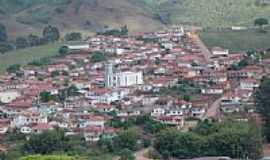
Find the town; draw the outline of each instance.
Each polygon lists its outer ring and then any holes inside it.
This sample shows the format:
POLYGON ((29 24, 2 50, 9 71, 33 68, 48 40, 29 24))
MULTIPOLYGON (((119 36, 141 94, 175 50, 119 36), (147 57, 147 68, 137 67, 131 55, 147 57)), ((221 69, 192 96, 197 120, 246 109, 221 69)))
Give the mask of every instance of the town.
POLYGON ((232 117, 239 121, 247 121, 251 118, 260 123, 260 117, 255 110, 254 92, 259 85, 263 76, 269 74, 270 59, 263 59, 255 53, 235 52, 217 46, 209 50, 201 44, 196 32, 186 31, 180 26, 174 26, 166 30, 148 33, 141 33, 125 36, 99 35, 88 37, 80 44, 65 44, 60 49, 62 54, 43 64, 32 64, 14 69, 0 76, 0 134, 3 139, 9 131, 13 131, 26 135, 38 134, 58 128, 62 128, 67 136, 83 135, 84 141, 91 143, 98 142, 101 137, 113 138, 122 130, 110 124, 117 118, 120 122, 125 122, 131 118, 145 115, 149 115, 154 121, 173 127, 183 132, 193 127, 196 122, 205 120, 214 121, 221 121, 227 118, 232 117))

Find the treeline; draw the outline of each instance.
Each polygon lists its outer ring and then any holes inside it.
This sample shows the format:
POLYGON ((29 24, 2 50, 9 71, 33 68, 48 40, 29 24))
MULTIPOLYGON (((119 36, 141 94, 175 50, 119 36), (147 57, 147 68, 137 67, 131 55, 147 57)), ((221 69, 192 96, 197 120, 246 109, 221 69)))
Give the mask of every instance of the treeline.
POLYGON ((7 32, 6 27, 2 24, 0 24, 0 53, 4 53, 15 49, 22 49, 24 48, 37 46, 46 44, 58 41, 60 38, 60 32, 58 28, 50 25, 47 26, 43 29, 42 36, 40 36, 32 34, 29 35, 24 37, 23 36, 19 37, 16 38, 15 42, 9 41, 7 32))
POLYGON ((38 134, 31 135, 27 141, 25 136, 18 132, 10 133, 3 139, 3 143, 8 145, 10 144, 9 152, 0 153, 0 159, 5 160, 16 159, 23 156, 39 154, 43 155, 62 154, 66 154, 72 156, 77 156, 90 158, 99 157, 99 158, 105 155, 109 155, 111 157, 118 156, 126 160, 135 160, 134 152, 146 147, 153 146, 153 150, 148 154, 154 159, 164 159, 177 158, 182 159, 209 156, 228 156, 232 158, 245 159, 257 159, 261 156, 262 150, 262 141, 260 129, 252 122, 242 122, 234 120, 226 120, 223 122, 207 122, 209 121, 200 122, 197 127, 194 128, 187 132, 182 132, 176 129, 154 121, 150 116, 140 116, 136 118, 131 118, 124 122, 114 117, 107 125, 112 126, 119 129, 117 136, 109 138, 105 136, 101 136, 100 140, 95 144, 86 143, 83 139, 83 135, 71 136, 66 136, 64 131, 60 129, 53 130, 38 134), (16 145, 10 145, 15 143, 16 141, 16 145))
MULTIPOLYGON (((15 49, 21 49, 43 45, 50 43, 53 43, 59 40, 61 36, 59 28, 58 28, 55 26, 47 25, 43 30, 41 36, 36 35, 34 34, 30 34, 27 36, 23 36, 17 37, 15 41, 10 41, 8 35, 6 27, 2 24, 0 24, 0 53, 5 53, 9 51, 11 51, 15 49)), ((65 35, 64 38, 67 41, 77 41, 82 39, 82 37, 81 33, 77 32, 73 32, 65 35)))
POLYGON ((189 132, 182 133, 177 130, 171 129, 164 130, 159 133, 155 136, 154 147, 165 159, 172 158, 192 158, 196 157, 217 156, 228 156, 232 158, 245 159, 249 158, 253 159, 257 159, 261 155, 262 149, 262 143, 260 130, 256 126, 255 124, 245 122, 231 121, 227 121, 220 123, 210 123, 207 121, 200 123, 196 128, 189 132))
POLYGON ((98 35, 102 35, 111 36, 109 35, 116 36, 121 36, 128 35, 129 29, 128 31, 128 27, 126 25, 122 27, 119 28, 121 29, 106 29, 102 31, 97 32, 98 35))

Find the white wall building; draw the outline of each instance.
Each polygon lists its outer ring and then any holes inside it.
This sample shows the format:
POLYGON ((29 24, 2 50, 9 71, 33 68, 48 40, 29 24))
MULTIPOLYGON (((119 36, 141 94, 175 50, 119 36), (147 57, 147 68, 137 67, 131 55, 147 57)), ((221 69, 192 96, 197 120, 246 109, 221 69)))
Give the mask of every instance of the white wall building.
POLYGON ((221 56, 228 55, 229 54, 229 50, 228 49, 224 49, 219 47, 214 47, 212 50, 212 54, 215 56, 221 56))
POLYGON ((90 49, 90 48, 89 44, 80 44, 78 45, 64 45, 64 47, 66 47, 71 50, 85 50, 90 49))
POLYGON ((110 63, 106 65, 105 78, 105 83, 106 87, 123 87, 127 86, 140 85, 144 83, 143 80, 143 73, 141 72, 133 72, 129 71, 125 72, 116 72, 116 74, 113 70, 113 64, 110 63))
POLYGON ((3 103, 9 103, 16 99, 16 98, 20 96, 20 93, 16 91, 2 91, 4 92, 0 92, 0 102, 3 103))

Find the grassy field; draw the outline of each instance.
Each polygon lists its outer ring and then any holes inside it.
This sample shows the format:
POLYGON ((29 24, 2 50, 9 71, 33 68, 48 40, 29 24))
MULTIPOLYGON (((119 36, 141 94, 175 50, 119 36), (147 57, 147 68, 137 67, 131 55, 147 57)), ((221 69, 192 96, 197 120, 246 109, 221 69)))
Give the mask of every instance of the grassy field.
POLYGON ((238 51, 256 49, 265 49, 270 48, 270 28, 267 28, 268 32, 266 33, 261 33, 256 30, 230 31, 226 31, 210 32, 212 31, 206 32, 202 32, 201 31, 200 36, 206 45, 210 48, 217 46, 227 48, 231 50, 232 51, 238 51))
MULTIPOLYGON (((270 18, 269 10, 270 12, 270 6, 257 6, 256 3, 257 0, 176 0, 172 1, 168 0, 161 5, 160 6, 160 11, 169 13, 170 17, 172 23, 184 23, 198 25, 204 27, 211 27, 215 28, 220 27, 229 27, 233 25, 252 25, 255 18, 260 17, 270 18)), ((150 1, 146 0, 144 1, 150 1)))
POLYGON ((26 49, 10 52, 4 54, 0 54, 0 73, 3 73, 6 69, 8 67, 13 64, 19 64, 24 65, 34 60, 40 59, 40 58, 53 56, 58 54, 58 49, 60 45, 61 44, 51 44, 47 45, 36 47, 26 49))

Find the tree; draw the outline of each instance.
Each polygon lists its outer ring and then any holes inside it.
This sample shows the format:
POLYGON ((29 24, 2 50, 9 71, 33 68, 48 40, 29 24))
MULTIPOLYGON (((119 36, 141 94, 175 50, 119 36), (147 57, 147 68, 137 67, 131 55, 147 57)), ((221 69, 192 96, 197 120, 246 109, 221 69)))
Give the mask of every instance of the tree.
POLYGON ((68 86, 67 92, 68 96, 78 96, 79 94, 78 90, 79 92, 79 90, 76 86, 72 85, 69 87, 68 86))
POLYGON ((6 32, 6 27, 2 24, 0 22, 0 42, 6 42, 8 38, 7 31, 6 32))
POLYGON ((129 30, 128 29, 127 25, 126 25, 122 27, 121 26, 121 31, 122 35, 128 35, 129 30))
POLYGON ((264 122, 264 135, 265 135, 268 142, 270 142, 270 78, 268 77, 263 77, 261 81, 260 85, 255 94, 255 102, 258 112, 262 115, 264 122))
POLYGON ((29 44, 26 38, 22 37, 18 37, 17 39, 16 37, 16 47, 17 49, 21 49, 29 47, 29 44))
POLYGON ((37 36, 32 34, 31 33, 28 37, 29 46, 34 47, 32 46, 36 46, 40 44, 40 38, 37 36))
POLYGON ((60 37, 60 33, 57 27, 56 27, 49 25, 50 26, 46 26, 43 31, 43 38, 48 42, 53 42, 58 41, 60 37))
POLYGON ((2 54, 10 51, 13 50, 13 45, 7 42, 3 42, 1 43, 0 44, 0 53, 2 53, 2 54))
POLYGON ((48 102, 55 99, 56 98, 52 95, 51 94, 50 92, 44 91, 40 93, 40 100, 43 102, 48 102))
POLYGON ((68 41, 77 41, 82 39, 82 37, 81 33, 77 32, 73 32, 65 35, 65 40, 68 41))
POLYGON ((22 150, 24 153, 31 154, 50 154, 54 152, 56 152, 67 151, 72 150, 72 146, 70 146, 69 142, 70 140, 67 136, 66 138, 64 131, 60 130, 52 130, 54 131, 49 131, 36 135, 32 135, 29 140, 25 142, 22 148, 22 150))
POLYGON ((12 64, 14 65, 10 65, 7 69, 7 72, 10 73, 15 73, 20 70, 21 66, 18 64, 12 64))
POLYGON ((96 63, 97 62, 101 62, 106 60, 106 57, 104 53, 100 52, 96 51, 98 52, 94 52, 91 58, 91 62, 96 63))
POLYGON ((121 131, 118 136, 113 139, 113 144, 114 142, 115 149, 119 150, 124 149, 128 149, 133 151, 137 149, 137 143, 140 138, 141 138, 141 134, 139 130, 136 128, 129 128, 129 129, 121 131))
POLYGON ((259 26, 261 31, 264 31, 264 26, 269 24, 268 19, 262 18, 258 18, 254 20, 254 24, 255 26, 259 26))
POLYGON ((58 52, 59 52, 60 55, 64 55, 68 53, 69 53, 69 48, 67 46, 64 46, 60 47, 58 52))
POLYGON ((120 158, 119 160, 135 160, 135 155, 134 157, 133 152, 127 149, 123 149, 119 154, 120 158))
POLYGON ((256 159, 261 155, 262 147, 260 129, 252 122, 242 122, 230 120, 227 120, 221 123, 217 122, 211 123, 207 121, 203 122, 196 128, 192 131, 183 133, 173 129, 169 129, 163 130, 156 135, 154 142, 154 147, 163 157, 168 158, 172 157, 181 158, 189 158, 211 156, 228 156, 234 158, 244 158, 248 157, 252 159, 256 159))
POLYGON ((188 158, 199 157, 203 154, 200 153, 202 148, 201 145, 203 144, 203 140, 197 135, 192 133, 182 133, 177 130, 173 129, 166 129, 168 130, 161 131, 155 138, 154 147, 166 158, 173 157, 184 158, 188 158))
POLYGON ((32 155, 30 156, 26 156, 19 159, 20 160, 80 160, 80 158, 78 157, 74 157, 63 155, 32 155))

